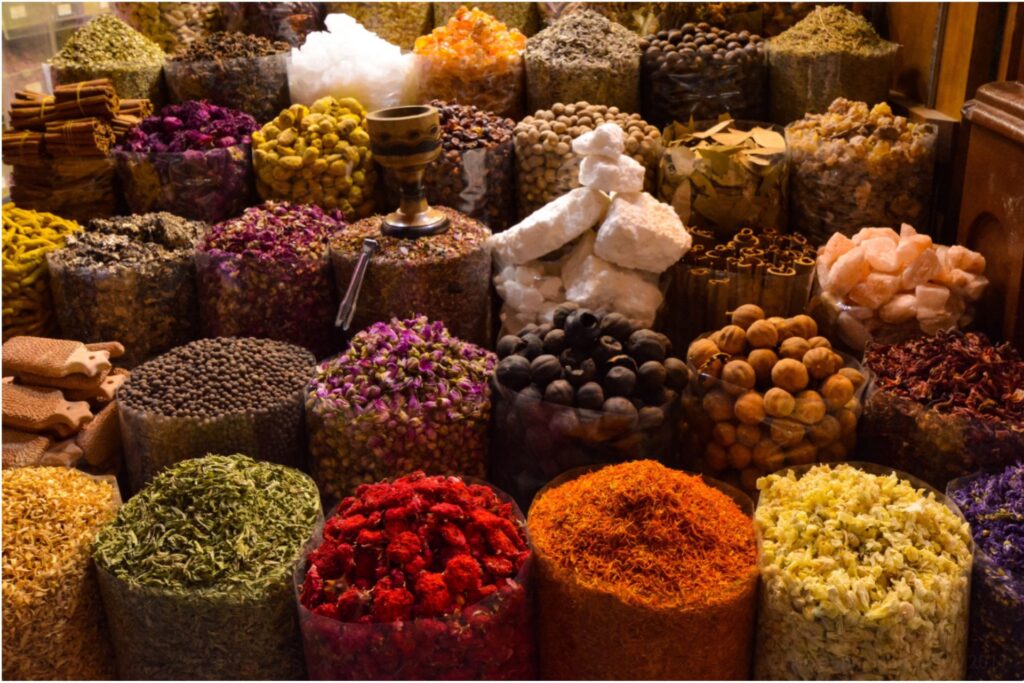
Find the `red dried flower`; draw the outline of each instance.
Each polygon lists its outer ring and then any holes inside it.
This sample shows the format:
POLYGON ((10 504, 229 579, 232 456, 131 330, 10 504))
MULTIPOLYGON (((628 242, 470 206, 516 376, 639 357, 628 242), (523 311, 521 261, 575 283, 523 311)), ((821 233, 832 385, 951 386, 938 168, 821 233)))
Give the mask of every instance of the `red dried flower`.
POLYGON ((479 563, 470 555, 462 553, 453 557, 448 563, 444 571, 444 579, 450 590, 456 593, 478 593, 482 585, 483 573, 479 563))
POLYGON ((420 553, 421 547, 421 540, 418 535, 410 531, 406 531, 398 534, 387 546, 387 556, 390 561, 400 564, 405 564, 411 562, 420 553))
POLYGON ((412 610, 414 602, 414 596, 404 588, 388 588, 382 589, 378 587, 374 591, 372 608, 371 613, 374 621, 381 622, 389 622, 407 620, 412 616, 412 610))

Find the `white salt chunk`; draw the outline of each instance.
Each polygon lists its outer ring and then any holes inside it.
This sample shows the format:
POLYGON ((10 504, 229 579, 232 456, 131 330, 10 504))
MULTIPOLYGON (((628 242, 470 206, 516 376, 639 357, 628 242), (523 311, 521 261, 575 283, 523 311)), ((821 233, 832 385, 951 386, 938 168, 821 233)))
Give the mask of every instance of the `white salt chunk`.
POLYGON ((842 233, 836 232, 829 239, 826 244, 819 248, 818 255, 818 259, 819 263, 823 263, 830 268, 839 257, 853 249, 856 246, 851 239, 842 233))
POLYGON ((864 250, 866 260, 873 270, 885 273, 895 273, 899 268, 897 253, 897 242, 886 237, 877 237, 861 241, 860 245, 864 250))
POLYGON ((865 258, 864 248, 860 247, 855 247, 839 257, 830 269, 828 283, 823 283, 823 287, 828 291, 839 296, 844 296, 856 285, 870 274, 871 270, 865 258))
POLYGON ((906 266, 901 275, 901 289, 910 290, 928 282, 942 273, 942 266, 934 249, 926 249, 913 261, 906 266))
POLYGON ((673 207, 659 201, 647 193, 615 194, 607 214, 597 233, 595 252, 599 257, 624 268, 660 273, 679 261, 690 247, 692 239, 673 207))
POLYGON ((918 317, 922 317, 922 311, 928 310, 937 311, 943 311, 945 308, 950 295, 949 289, 941 285, 929 285, 920 285, 915 288, 915 295, 917 299, 919 308, 918 317))
POLYGON ((899 288, 900 280, 898 276, 879 273, 871 273, 851 290, 848 295, 850 300, 865 307, 872 309, 877 309, 887 302, 895 295, 899 288))
POLYGON ((625 133, 619 125, 614 123, 604 123, 595 129, 576 138, 572 142, 572 148, 575 153, 581 156, 595 155, 614 158, 622 154, 625 149, 625 133))
POLYGON ((644 181, 646 170, 644 166, 630 157, 623 155, 616 157, 586 156, 580 164, 579 179, 582 186, 605 192, 613 192, 634 193, 643 191, 644 181))
POLYGON ((857 232, 852 238, 853 245, 861 245, 865 240, 882 238, 889 239, 895 245, 899 240, 899 235, 895 230, 885 227, 866 227, 857 232))
POLYGON ((916 317, 917 313, 917 301, 915 295, 911 294, 898 294, 880 308, 878 312, 880 319, 884 322, 891 324, 900 324, 916 317))
POLYGON ((897 258, 900 266, 904 267, 908 266, 914 262, 925 252, 931 249, 933 245, 932 240, 928 235, 914 235, 901 238, 897 250, 897 258))
POLYGON ((504 231, 493 235, 489 239, 493 251, 500 262, 522 264, 550 253, 575 239, 600 222, 607 210, 610 201, 603 193, 587 188, 577 188, 545 205, 519 223, 504 231))

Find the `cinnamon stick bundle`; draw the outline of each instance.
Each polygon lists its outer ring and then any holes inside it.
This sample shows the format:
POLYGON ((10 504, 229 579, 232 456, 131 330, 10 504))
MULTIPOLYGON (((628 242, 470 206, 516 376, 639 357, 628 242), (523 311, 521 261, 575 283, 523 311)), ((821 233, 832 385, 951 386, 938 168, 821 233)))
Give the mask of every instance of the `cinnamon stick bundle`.
POLYGON ((43 131, 48 124, 72 119, 89 118, 112 119, 119 109, 119 102, 113 86, 108 79, 57 86, 54 96, 27 90, 15 92, 9 118, 12 127, 17 130, 34 130, 43 131))
POLYGON ((114 132, 108 124, 95 118, 88 118, 47 124, 44 142, 47 153, 54 157, 107 156, 115 140, 114 132))
POLYGON ((154 111, 154 107, 152 103, 149 99, 126 99, 120 101, 120 106, 118 112, 118 116, 134 116, 141 119, 152 115, 154 111))
POLYGON ((120 142, 131 129, 141 124, 142 120, 139 116, 133 115, 127 115, 122 113, 112 119, 110 124, 117 141, 120 142))
POLYGON ((44 152, 43 147, 43 134, 33 131, 23 130, 21 131, 4 131, 2 136, 3 158, 3 163, 12 165, 22 163, 29 159, 41 158, 44 152))

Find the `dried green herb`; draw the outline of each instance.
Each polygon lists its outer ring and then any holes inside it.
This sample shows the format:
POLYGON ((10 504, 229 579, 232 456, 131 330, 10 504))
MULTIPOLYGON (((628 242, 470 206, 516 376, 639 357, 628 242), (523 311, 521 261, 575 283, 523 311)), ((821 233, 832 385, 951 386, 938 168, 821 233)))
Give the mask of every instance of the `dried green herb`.
POLYGON ((211 456, 181 462, 164 471, 122 508, 115 520, 100 533, 93 548, 107 615, 111 623, 120 677, 128 679, 282 679, 302 677, 304 670, 291 578, 304 546, 321 517, 319 496, 313 480, 298 470, 237 455, 211 456))

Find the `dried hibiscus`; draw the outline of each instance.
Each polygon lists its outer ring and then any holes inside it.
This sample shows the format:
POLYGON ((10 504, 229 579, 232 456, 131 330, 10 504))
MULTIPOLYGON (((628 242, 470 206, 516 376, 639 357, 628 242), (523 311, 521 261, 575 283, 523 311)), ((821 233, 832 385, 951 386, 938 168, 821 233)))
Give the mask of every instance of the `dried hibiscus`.
POLYGON ((310 552, 300 575, 300 614, 310 676, 316 679, 532 679, 535 669, 528 580, 531 560, 522 513, 509 498, 486 485, 469 483, 458 477, 431 476, 418 472, 393 481, 363 485, 340 503, 324 525, 321 543, 310 552))

